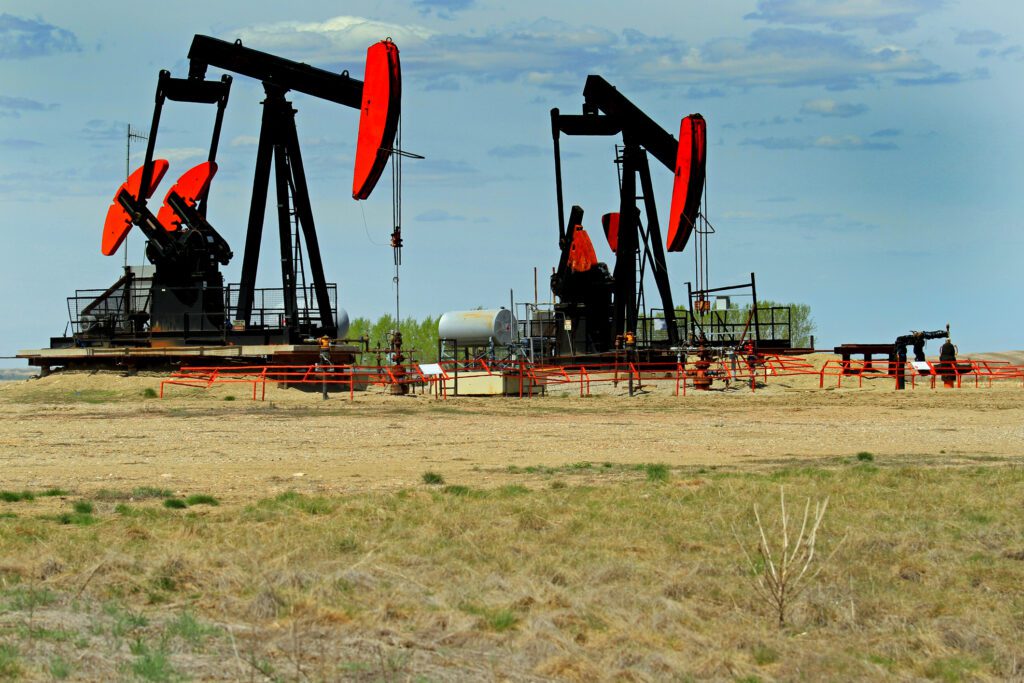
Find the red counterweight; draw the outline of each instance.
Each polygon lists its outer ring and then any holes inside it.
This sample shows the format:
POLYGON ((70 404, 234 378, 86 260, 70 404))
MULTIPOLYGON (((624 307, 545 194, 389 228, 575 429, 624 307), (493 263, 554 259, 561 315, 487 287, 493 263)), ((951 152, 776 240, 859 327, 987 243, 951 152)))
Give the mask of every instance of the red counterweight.
POLYGON ((398 48, 392 41, 386 40, 377 43, 368 48, 362 94, 362 101, 353 178, 353 198, 358 200, 368 198, 379 179, 390 157, 397 130, 401 106, 401 74, 398 48))
MULTIPOLYGON (((133 224, 131 217, 116 199, 123 190, 127 190, 133 197, 139 198, 139 187, 142 180, 144 165, 137 168, 118 189, 114 196, 114 200, 108 210, 104 225, 101 247, 101 252, 108 256, 114 254, 126 237, 133 224)), ((169 167, 168 160, 157 159, 152 162, 152 176, 145 196, 146 200, 151 197, 169 167)))
POLYGON ((700 114, 693 114, 682 119, 680 127, 679 140, 666 244, 669 252, 683 251, 696 224, 703 192, 706 170, 706 122, 700 114))
POLYGON ((206 197, 213 177, 216 173, 218 168, 216 162, 206 161, 192 168, 182 175, 168 192, 157 215, 158 220, 167 232, 174 232, 180 229, 181 218, 168 202, 171 193, 175 193, 183 199, 188 206, 193 207, 206 197))

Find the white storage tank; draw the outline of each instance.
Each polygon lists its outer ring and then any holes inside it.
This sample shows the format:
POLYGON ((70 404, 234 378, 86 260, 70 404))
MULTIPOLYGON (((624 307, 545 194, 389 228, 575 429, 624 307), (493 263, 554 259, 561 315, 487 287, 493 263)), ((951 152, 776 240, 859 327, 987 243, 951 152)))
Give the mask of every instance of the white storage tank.
POLYGON ((350 320, 349 315, 345 309, 339 307, 336 312, 335 323, 337 329, 336 338, 341 339, 345 339, 350 327, 350 320))
POLYGON ((504 308, 495 309, 445 312, 441 317, 438 324, 439 337, 443 339, 455 339, 460 346, 484 346, 492 343, 496 346, 505 346, 512 343, 515 322, 511 311, 504 308))

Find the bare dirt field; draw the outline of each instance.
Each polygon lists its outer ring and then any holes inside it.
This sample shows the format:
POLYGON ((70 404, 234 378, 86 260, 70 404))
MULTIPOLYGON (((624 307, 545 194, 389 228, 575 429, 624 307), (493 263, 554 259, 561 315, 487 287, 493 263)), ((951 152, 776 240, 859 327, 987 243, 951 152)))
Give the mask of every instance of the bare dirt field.
POLYGON ((323 401, 317 394, 269 387, 266 401, 252 401, 247 385, 221 386, 209 391, 168 386, 166 399, 144 398, 145 389, 159 390, 160 377, 59 373, 44 379, 0 385, 0 488, 73 487, 81 492, 156 483, 186 493, 214 489, 227 500, 245 500, 289 490, 331 493, 400 488, 415 485, 427 469, 469 486, 493 486, 505 483, 508 467, 557 467, 579 462, 630 464, 655 462, 670 465, 754 469, 854 454, 858 451, 951 463, 974 459, 1008 459, 1024 456, 1024 390, 1017 381, 981 388, 893 391, 890 380, 867 381, 864 388, 816 389, 817 378, 780 378, 754 393, 742 386, 676 397, 672 382, 650 388, 650 393, 629 398, 623 385, 582 399, 572 390, 533 399, 393 397, 376 393, 360 394, 350 403, 344 393, 323 401))

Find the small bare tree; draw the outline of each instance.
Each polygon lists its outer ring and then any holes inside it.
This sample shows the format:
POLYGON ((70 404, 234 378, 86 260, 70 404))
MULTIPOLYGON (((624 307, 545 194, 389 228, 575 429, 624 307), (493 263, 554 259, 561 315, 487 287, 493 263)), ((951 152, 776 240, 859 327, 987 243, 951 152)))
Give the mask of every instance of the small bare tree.
POLYGON ((812 579, 816 577, 838 548, 842 540, 827 558, 816 561, 818 533, 828 505, 828 498, 815 504, 812 515, 809 498, 806 502, 799 531, 794 541, 791 537, 791 526, 786 507, 784 489, 780 487, 781 529, 781 541, 774 550, 769 540, 757 506, 752 506, 759 534, 758 551, 764 566, 759 567, 737 537, 752 573, 755 577, 754 584, 758 593, 772 608, 778 619, 779 627, 784 626, 788 609, 804 590, 812 579))

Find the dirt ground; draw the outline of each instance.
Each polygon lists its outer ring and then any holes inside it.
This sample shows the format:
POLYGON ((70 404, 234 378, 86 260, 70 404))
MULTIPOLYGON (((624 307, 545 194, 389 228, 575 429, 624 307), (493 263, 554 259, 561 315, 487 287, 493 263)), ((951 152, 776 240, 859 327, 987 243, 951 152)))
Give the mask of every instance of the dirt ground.
POLYGON ((930 389, 925 382, 912 391, 895 392, 889 380, 865 381, 862 389, 850 378, 838 389, 830 378, 820 390, 817 377, 772 378, 755 392, 737 385, 674 397, 674 381, 648 387, 645 393, 629 398, 624 385, 594 385, 595 396, 578 398, 578 387, 535 398, 453 398, 443 402, 430 396, 393 397, 370 391, 349 401, 346 393, 322 400, 318 394, 268 386, 266 401, 252 401, 249 387, 236 385, 205 390, 168 386, 165 398, 146 398, 147 390, 159 391, 162 376, 123 376, 111 373, 57 373, 43 379, 0 383, 0 489, 70 488, 85 495, 96 490, 156 486, 184 494, 212 493, 226 502, 242 502, 284 491, 339 492, 394 489, 416 485, 427 470, 441 473, 446 481, 484 487, 504 484, 510 468, 556 467, 582 462, 754 469, 865 452, 931 461, 1000 460, 1024 457, 1024 391, 1019 380, 975 388, 970 381, 960 390, 930 389))

